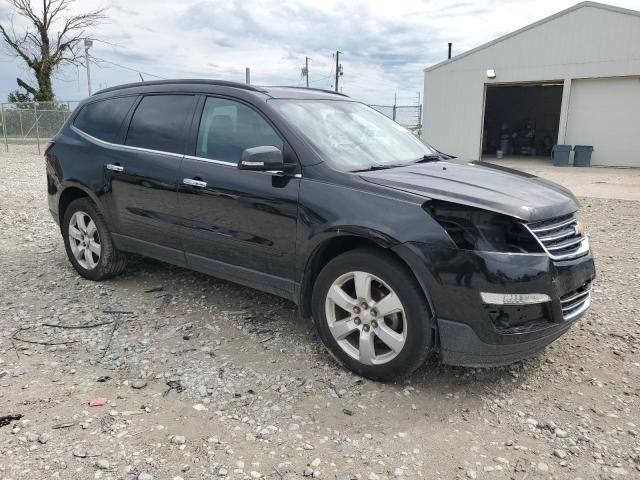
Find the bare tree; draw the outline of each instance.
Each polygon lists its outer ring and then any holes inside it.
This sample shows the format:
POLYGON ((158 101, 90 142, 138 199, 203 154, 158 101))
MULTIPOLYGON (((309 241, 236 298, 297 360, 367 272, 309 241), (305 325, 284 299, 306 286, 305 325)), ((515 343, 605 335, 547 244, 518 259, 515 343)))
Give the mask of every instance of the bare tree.
MULTIPOLYGON (((82 65, 84 60, 81 43, 88 28, 93 27, 106 19, 103 9, 72 15, 69 9, 76 0, 42 0, 42 9, 35 6, 36 0, 7 0, 17 15, 27 20, 29 26, 22 32, 16 32, 12 18, 8 26, 0 25, 0 37, 10 52, 24 61, 32 72, 37 83, 37 88, 17 77, 17 84, 26 90, 37 101, 52 101, 54 97, 51 82, 52 77, 58 70, 66 65, 82 65)), ((20 92, 15 92, 13 96, 19 96, 20 92)))

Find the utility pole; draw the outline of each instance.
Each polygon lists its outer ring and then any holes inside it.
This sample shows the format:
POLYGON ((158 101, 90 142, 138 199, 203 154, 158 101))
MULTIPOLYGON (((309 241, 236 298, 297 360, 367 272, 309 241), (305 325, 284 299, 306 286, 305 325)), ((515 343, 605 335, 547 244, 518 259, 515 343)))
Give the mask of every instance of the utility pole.
POLYGON ((87 83, 89 97, 91 94, 91 84, 90 65, 89 48, 92 47, 93 43, 92 39, 84 38, 85 56, 86 67, 87 83))
POLYGON ((246 67, 245 72, 245 82, 248 86, 250 83, 250 75, 251 77, 250 71, 250 67, 246 67))
POLYGON ((397 92, 395 92, 394 95, 394 103, 392 111, 392 117, 393 121, 396 121, 397 107, 397 92))
POLYGON ((301 77, 305 77, 306 79, 306 88, 309 88, 309 62, 310 58, 307 56, 305 56, 305 66, 301 68, 301 77))
POLYGON ((335 92, 339 92, 339 86, 338 88, 339 81, 339 77, 343 75, 342 67, 339 62, 339 55, 344 52, 336 51, 336 62, 335 83, 335 92))
POLYGON ((307 56, 305 56, 305 70, 306 84, 306 88, 309 88, 309 57, 307 56))

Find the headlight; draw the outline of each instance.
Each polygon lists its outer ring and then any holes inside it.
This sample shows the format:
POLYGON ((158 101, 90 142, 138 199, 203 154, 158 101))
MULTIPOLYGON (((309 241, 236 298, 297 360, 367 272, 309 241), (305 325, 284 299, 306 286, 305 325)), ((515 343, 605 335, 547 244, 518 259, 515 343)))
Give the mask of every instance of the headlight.
POLYGON ((422 206, 445 230, 456 245, 461 249, 496 252, 527 253, 541 253, 542 249, 524 225, 512 217, 482 209, 438 200, 431 200, 422 206))

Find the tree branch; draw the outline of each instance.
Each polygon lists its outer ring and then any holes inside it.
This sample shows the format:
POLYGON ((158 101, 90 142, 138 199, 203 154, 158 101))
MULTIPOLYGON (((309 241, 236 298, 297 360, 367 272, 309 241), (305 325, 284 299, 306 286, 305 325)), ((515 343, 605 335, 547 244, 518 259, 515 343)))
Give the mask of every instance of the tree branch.
MULTIPOLYGON (((77 0, 7 0, 8 4, 13 7, 14 12, 28 21, 29 25, 19 36, 13 27, 13 22, 8 26, 0 25, 0 42, 4 43, 10 51, 23 60, 32 71, 38 82, 38 96, 42 99, 52 99, 51 77, 61 66, 82 64, 82 52, 80 45, 83 39, 87 37, 86 31, 106 20, 105 10, 102 9, 71 15, 71 5, 77 0)), ((30 90, 20 85, 35 95, 33 86, 30 90)))
POLYGON ((34 63, 33 61, 22 47, 22 42, 16 39, 15 37, 11 38, 8 33, 2 25, 0 25, 0 32, 5 43, 20 57, 25 61, 30 68, 34 69, 34 63))
POLYGON ((31 94, 35 96, 38 92, 38 90, 28 84, 21 79, 17 77, 17 84, 31 94))

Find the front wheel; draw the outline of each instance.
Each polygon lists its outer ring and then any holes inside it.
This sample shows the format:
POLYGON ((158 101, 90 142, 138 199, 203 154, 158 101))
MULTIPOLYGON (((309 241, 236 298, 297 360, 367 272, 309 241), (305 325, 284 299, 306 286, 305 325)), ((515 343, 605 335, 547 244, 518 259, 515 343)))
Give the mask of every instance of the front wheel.
POLYGON ((315 283, 313 299, 313 318, 320 336, 330 353, 347 368, 367 378, 383 381, 410 374, 422 364, 433 349, 432 317, 424 294, 410 270, 403 264, 382 250, 370 249, 358 249, 336 257, 323 268, 315 283))

